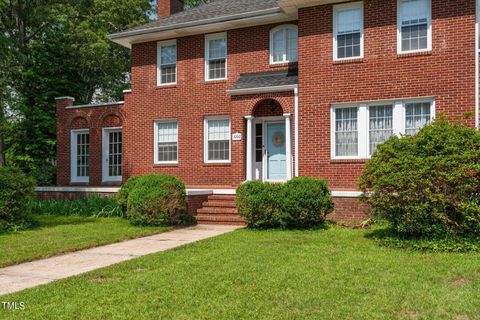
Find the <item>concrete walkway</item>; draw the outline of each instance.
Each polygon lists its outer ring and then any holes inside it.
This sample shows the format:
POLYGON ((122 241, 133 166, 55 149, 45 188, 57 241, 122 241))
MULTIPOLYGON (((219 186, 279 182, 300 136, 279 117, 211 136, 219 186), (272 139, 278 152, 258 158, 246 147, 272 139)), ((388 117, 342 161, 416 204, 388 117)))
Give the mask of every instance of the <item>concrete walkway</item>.
POLYGON ((239 228, 238 226, 204 225, 199 225, 193 227, 185 228, 146 237, 75 252, 63 255, 7 267, 0 269, 0 295, 12 293, 87 272, 114 264, 150 254, 167 250, 229 232, 239 228))

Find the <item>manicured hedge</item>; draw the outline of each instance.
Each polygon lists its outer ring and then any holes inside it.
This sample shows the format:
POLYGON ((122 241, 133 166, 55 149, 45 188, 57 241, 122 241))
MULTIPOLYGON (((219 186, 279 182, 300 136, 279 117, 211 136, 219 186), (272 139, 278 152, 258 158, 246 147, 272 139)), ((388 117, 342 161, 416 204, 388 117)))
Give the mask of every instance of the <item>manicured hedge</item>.
POLYGON ((34 187, 35 183, 33 179, 28 177, 19 170, 15 168, 0 166, 0 232, 12 229, 22 228, 29 224, 29 217, 27 208, 27 204, 34 195, 34 187))
POLYGON ((253 181, 242 184, 237 190, 237 207, 240 213, 246 220, 249 227, 254 228, 308 228, 318 226, 324 223, 326 215, 333 211, 333 204, 330 190, 328 189, 326 181, 318 179, 314 179, 303 177, 297 177, 284 184, 279 184, 265 183, 258 181, 253 181))
POLYGON ((126 216, 134 225, 168 226, 177 225, 186 221, 191 222, 191 218, 187 213, 186 191, 184 183, 179 179, 172 176, 151 174, 149 175, 131 178, 122 188, 117 198, 123 207, 126 199, 126 216))
POLYGON ((360 179, 360 187, 366 196, 363 200, 373 206, 375 216, 388 220, 397 232, 407 235, 425 237, 468 236, 480 234, 480 133, 474 129, 458 124, 451 124, 444 118, 425 127, 416 136, 393 137, 383 144, 367 163, 360 179))

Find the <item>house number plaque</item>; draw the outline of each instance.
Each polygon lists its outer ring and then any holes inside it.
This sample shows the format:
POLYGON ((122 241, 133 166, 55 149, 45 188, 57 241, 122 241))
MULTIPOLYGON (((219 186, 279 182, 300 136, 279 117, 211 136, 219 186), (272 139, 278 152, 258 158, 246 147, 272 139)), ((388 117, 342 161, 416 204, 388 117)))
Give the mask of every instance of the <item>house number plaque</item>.
POLYGON ((232 140, 235 141, 241 141, 242 139, 242 134, 240 133, 233 133, 232 136, 232 140))

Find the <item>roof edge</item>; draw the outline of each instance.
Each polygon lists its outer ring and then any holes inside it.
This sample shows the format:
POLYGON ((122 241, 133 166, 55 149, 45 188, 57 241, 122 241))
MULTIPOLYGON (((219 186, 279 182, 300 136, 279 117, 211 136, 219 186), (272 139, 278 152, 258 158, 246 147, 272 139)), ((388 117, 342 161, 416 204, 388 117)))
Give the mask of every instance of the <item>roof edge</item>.
POLYGON ((246 88, 244 89, 229 89, 228 88, 227 93, 231 95, 247 95, 251 94, 268 93, 283 92, 288 91, 292 91, 298 88, 298 84, 294 84, 292 85, 273 86, 267 87, 246 88))
POLYGON ((255 17, 277 13, 283 13, 282 8, 276 7, 278 8, 272 8, 248 12, 239 14, 229 15, 218 17, 187 22, 175 24, 167 26, 161 26, 128 31, 124 31, 108 35, 108 38, 113 41, 114 40, 120 39, 131 36, 174 30, 197 26, 217 23, 222 22, 226 22, 248 18, 255 17))

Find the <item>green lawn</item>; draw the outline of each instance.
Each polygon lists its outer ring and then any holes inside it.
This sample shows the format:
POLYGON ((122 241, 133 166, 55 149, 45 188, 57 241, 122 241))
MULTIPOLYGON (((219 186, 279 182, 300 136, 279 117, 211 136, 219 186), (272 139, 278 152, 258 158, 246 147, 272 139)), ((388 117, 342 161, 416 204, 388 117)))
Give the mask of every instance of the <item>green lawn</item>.
POLYGON ((165 231, 169 228, 137 227, 133 226, 127 221, 120 218, 103 218, 68 216, 42 216, 38 215, 33 218, 38 222, 35 228, 14 233, 0 234, 0 267, 27 261, 100 245, 116 242, 127 239, 148 235, 165 231))
POLYGON ((378 247, 373 241, 365 237, 367 232, 334 227, 328 230, 306 231, 257 231, 241 230, 173 250, 144 257, 93 272, 12 295, 0 297, 0 301, 23 301, 27 308, 23 311, 0 311, 0 318, 13 319, 342 319, 480 319, 480 254, 458 254, 424 253, 378 247))

